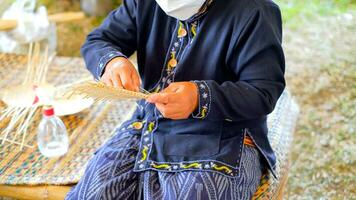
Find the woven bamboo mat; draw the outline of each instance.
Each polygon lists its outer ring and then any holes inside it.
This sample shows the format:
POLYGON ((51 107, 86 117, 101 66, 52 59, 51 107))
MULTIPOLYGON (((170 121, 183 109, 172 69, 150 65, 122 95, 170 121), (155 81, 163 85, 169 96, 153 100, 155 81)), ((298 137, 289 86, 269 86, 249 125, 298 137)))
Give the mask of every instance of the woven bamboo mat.
MULTIPOLYGON (((131 101, 114 104, 102 104, 93 106, 90 110, 84 111, 76 115, 65 117, 63 119, 68 129, 70 138, 70 146, 69 153, 58 159, 49 159, 41 156, 37 149, 25 149, 22 153, 17 146, 0 146, 0 184, 25 184, 29 185, 44 184, 62 185, 75 183, 79 180, 83 173, 87 162, 97 148, 113 135, 114 128, 123 121, 128 112, 132 111, 134 105, 131 101)), ((277 174, 278 178, 274 179, 268 171, 263 177, 260 186, 253 199, 275 199, 279 189, 281 181, 285 180, 288 172, 288 164, 293 134, 299 112, 298 107, 286 90, 279 100, 274 111, 268 117, 269 139, 277 156, 277 174)), ((59 83, 64 84, 87 76, 88 74, 80 58, 56 58, 50 69, 48 80, 51 83, 59 83)), ((24 66, 26 62, 25 58, 21 56, 17 56, 0 54, 0 89, 6 85, 19 83, 22 79, 24 66)), ((36 145, 36 133, 35 129, 39 120, 39 116, 34 124, 31 133, 27 139, 28 144, 36 145)))
POLYGON ((270 172, 266 172, 263 176, 259 188, 255 194, 253 199, 276 199, 279 192, 281 186, 287 182, 282 182, 287 179, 289 167, 289 162, 293 137, 294 129, 295 129, 299 113, 299 109, 297 105, 294 101, 289 92, 286 89, 279 99, 276 106, 274 111, 268 116, 267 122, 269 131, 268 134, 268 138, 275 152, 277 158, 276 167, 276 172, 277 178, 274 178, 270 172))
MULTIPOLYGON (((117 125, 121 123, 134 108, 134 102, 121 102, 113 104, 104 103, 94 105, 89 109, 85 110, 80 113, 62 118, 67 128, 70 141, 70 147, 68 153, 62 157, 50 159, 42 156, 38 150, 36 140, 38 123, 41 119, 41 114, 38 112, 27 136, 25 140, 27 144, 32 145, 36 148, 24 148, 21 152, 18 145, 14 145, 7 143, 0 145, 0 184, 6 184, 13 185, 20 184, 33 185, 42 184, 61 185, 70 184, 78 182, 84 171, 85 166, 95 150, 113 135, 113 131, 117 125)), ((89 74, 80 58, 69 58, 59 57, 55 59, 48 72, 47 81, 54 84, 66 84, 85 77, 89 76, 89 74)), ((8 85, 19 84, 23 79, 26 62, 26 57, 7 54, 0 54, 0 89, 8 85)), ((4 109, 4 105, 0 105, 0 109, 4 109)), ((5 127, 0 124, 0 130, 5 127)))

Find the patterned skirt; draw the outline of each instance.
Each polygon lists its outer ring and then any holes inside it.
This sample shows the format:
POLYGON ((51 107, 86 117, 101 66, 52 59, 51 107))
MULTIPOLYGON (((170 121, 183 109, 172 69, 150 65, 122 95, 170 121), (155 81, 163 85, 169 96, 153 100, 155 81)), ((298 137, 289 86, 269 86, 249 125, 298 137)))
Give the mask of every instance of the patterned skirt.
POLYGON ((95 200, 103 199, 108 200, 115 199, 119 199, 171 200, 175 199, 184 200, 211 200, 215 199, 230 200, 238 200, 251 199, 259 185, 264 168, 259 151, 255 148, 248 145, 244 146, 242 155, 239 175, 232 178, 214 172, 200 171, 164 172, 149 170, 142 172, 134 172, 133 169, 135 162, 141 136, 127 131, 117 131, 116 135, 112 138, 96 151, 94 156, 89 162, 83 176, 77 185, 73 187, 67 195, 65 199, 70 200, 95 200))

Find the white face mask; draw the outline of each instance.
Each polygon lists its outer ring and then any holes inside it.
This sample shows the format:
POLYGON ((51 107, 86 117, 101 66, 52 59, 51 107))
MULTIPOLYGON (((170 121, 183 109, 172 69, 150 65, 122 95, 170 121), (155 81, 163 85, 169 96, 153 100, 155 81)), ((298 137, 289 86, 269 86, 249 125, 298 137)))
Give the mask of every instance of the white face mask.
POLYGON ((198 12, 199 10, 205 2, 207 0, 155 0, 158 4, 166 14, 170 16, 178 19, 183 21, 188 19, 198 12))

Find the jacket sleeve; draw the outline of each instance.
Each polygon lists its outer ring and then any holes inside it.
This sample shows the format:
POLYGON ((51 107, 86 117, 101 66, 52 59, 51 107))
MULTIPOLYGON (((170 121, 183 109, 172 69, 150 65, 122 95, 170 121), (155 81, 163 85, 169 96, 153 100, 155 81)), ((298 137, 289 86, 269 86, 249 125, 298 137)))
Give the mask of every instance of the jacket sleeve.
POLYGON ((121 6, 117 9, 111 12, 101 25, 89 34, 84 44, 81 49, 81 53, 84 58, 87 69, 91 72, 95 79, 100 79, 106 65, 109 61, 116 57, 130 57, 137 48, 137 28, 136 24, 137 6, 137 0, 124 0, 121 6))
POLYGON ((284 53, 281 46, 282 40, 282 25, 280 11, 276 5, 269 4, 264 7, 255 10, 252 15, 248 19, 243 28, 229 48, 226 61, 227 65, 236 77, 236 81, 228 81, 219 83, 212 80, 198 80, 194 81, 197 85, 199 89, 199 107, 192 113, 192 117, 197 118, 211 120, 221 120, 236 121, 260 118, 272 112, 277 101, 284 89, 285 85, 284 73, 285 67, 284 53))

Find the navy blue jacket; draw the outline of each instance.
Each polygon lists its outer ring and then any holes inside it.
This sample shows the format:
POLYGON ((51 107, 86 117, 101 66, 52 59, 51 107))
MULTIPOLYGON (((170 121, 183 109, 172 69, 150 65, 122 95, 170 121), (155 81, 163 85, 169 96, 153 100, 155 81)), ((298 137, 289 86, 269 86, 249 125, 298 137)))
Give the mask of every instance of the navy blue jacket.
POLYGON ((120 129, 143 135, 135 168, 138 171, 150 169, 165 171, 198 170, 210 170, 233 176, 237 174, 243 145, 243 138, 247 134, 251 137, 264 157, 264 161, 273 171, 276 159, 267 137, 266 117, 273 109, 285 86, 284 74, 285 62, 282 47, 282 32, 280 11, 277 5, 267 0, 216 0, 207 6, 207 12, 203 12, 183 22, 166 15, 154 0, 124 0, 122 6, 112 12, 98 28, 88 35, 86 43, 82 46, 82 54, 88 68, 96 79, 100 78, 107 63, 116 56, 130 57, 137 50, 139 72, 142 79, 142 87, 150 91, 160 91, 172 82, 195 81, 199 87, 199 107, 187 120, 171 120, 163 118, 154 105, 141 101, 132 119, 124 123, 120 129), (169 61, 174 58, 178 61, 177 66, 171 67, 169 61), (183 28, 188 34, 180 35, 183 28), (143 127, 135 126, 142 122, 143 127))

